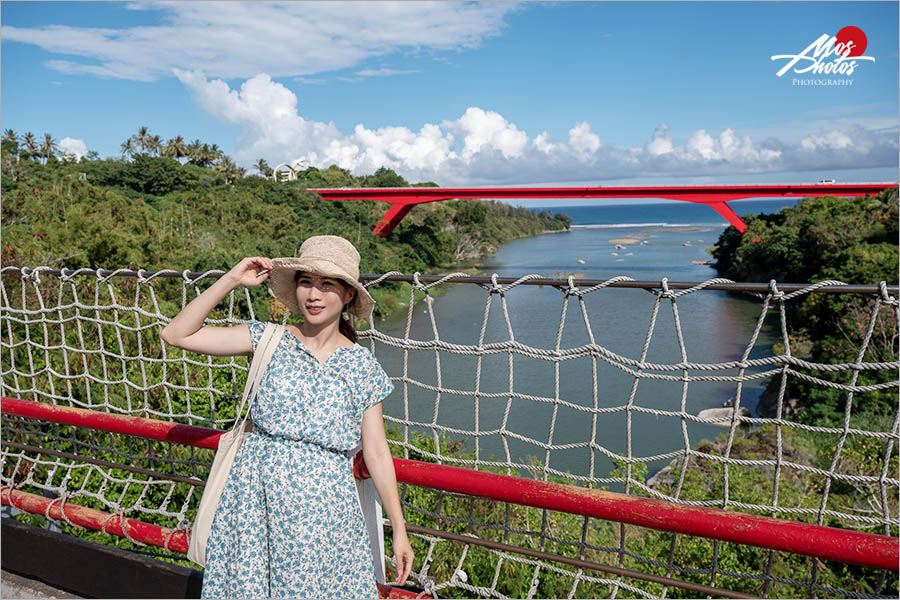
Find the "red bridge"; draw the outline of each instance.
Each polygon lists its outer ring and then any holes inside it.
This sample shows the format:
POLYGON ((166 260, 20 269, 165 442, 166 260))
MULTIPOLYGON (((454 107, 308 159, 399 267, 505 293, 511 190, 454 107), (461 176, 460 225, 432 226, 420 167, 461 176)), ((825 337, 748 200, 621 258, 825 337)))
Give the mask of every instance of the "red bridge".
POLYGON ((386 238, 416 204, 455 199, 485 199, 514 200, 536 198, 558 199, 581 198, 657 198, 707 204, 743 234, 747 226, 726 202, 734 200, 756 198, 837 196, 844 197, 858 197, 875 194, 889 188, 897 188, 897 183, 870 183, 830 184, 733 185, 699 186, 578 187, 459 188, 326 188, 308 190, 320 195, 327 200, 375 200, 391 203, 390 208, 372 231, 376 235, 386 238))

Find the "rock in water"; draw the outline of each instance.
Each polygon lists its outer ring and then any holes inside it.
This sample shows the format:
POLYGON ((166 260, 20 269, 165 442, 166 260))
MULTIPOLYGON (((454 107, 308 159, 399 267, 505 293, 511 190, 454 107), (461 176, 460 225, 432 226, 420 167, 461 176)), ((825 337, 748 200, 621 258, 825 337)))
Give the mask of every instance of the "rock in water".
MULTIPOLYGON (((725 407, 721 408, 711 408, 700 411, 698 417, 702 419, 718 419, 712 425, 729 428, 731 424, 732 414, 735 411, 730 407, 725 407)), ((740 407, 737 414, 741 417, 751 417, 750 411, 744 407, 740 407)))

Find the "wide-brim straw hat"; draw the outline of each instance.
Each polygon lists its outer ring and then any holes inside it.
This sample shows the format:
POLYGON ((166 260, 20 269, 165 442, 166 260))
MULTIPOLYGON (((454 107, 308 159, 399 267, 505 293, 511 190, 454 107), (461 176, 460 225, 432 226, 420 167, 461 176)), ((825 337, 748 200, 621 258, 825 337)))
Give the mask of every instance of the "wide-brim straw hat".
POLYGON ((360 255, 351 242, 339 236, 327 235, 309 237, 301 246, 297 257, 283 257, 273 259, 274 267, 269 276, 269 293, 282 303, 295 315, 302 315, 296 294, 295 272, 302 271, 340 280, 357 290, 354 298, 347 307, 347 313, 360 318, 368 318, 372 313, 375 301, 359 281, 359 271, 360 255))

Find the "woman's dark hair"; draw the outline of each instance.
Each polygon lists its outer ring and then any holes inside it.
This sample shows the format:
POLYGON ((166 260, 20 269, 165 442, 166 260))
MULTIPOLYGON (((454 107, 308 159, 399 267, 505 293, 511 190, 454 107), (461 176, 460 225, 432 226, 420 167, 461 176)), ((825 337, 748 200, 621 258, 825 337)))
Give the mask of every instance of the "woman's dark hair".
MULTIPOLYGON (((350 314, 345 319, 343 315, 339 317, 339 332, 350 341, 354 344, 358 342, 358 337, 355 328, 354 321, 354 317, 350 314)), ((294 278, 295 287, 297 286, 302 272, 300 271, 295 271, 294 278)), ((336 278, 337 281, 346 288, 350 288, 354 287, 344 281, 336 278)), ((349 303, 343 307, 345 311, 347 310, 349 303)), ((356 292, 354 288, 354 299, 356 292)))
POLYGON ((358 339, 354 324, 354 317, 349 315, 346 319, 342 316, 339 323, 339 332, 353 343, 357 343, 358 339))

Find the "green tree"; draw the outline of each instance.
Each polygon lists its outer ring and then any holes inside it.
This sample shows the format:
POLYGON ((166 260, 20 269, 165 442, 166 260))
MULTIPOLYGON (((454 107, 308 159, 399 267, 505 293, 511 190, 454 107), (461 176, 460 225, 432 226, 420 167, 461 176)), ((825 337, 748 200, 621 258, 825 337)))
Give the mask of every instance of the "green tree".
POLYGON ((203 145, 199 139, 196 139, 186 146, 186 154, 188 158, 188 162, 195 165, 202 166, 200 161, 203 149, 203 145))
POLYGON ((488 211, 485 204, 477 201, 469 200, 462 200, 459 204, 454 220, 462 227, 468 227, 477 226, 483 223, 487 217, 488 211))
POLYGON ((121 154, 125 157, 132 157, 135 153, 136 150, 133 138, 128 138, 121 144, 120 149, 121 154))
POLYGON ((366 187, 409 187, 409 183, 402 177, 390 168, 380 167, 374 174, 365 178, 364 183, 366 187))
POLYGON ((51 134, 45 132, 43 140, 39 149, 39 152, 44 164, 46 164, 50 158, 54 156, 58 151, 58 146, 51 134))
POLYGON ((147 142, 147 148, 150 153, 154 155, 160 156, 164 147, 161 139, 158 135, 150 136, 147 142))
POLYGON ((19 136, 11 129, 6 129, 2 139, 2 145, 3 151, 7 152, 13 156, 18 157, 19 151, 19 136))
POLYGON ((162 153, 163 156, 175 159, 180 159, 188 155, 187 146, 182 136, 180 135, 168 140, 165 144, 162 153))
POLYGON ((140 126, 136 134, 133 135, 131 139, 136 147, 140 147, 141 152, 146 152, 151 142, 151 135, 148 126, 140 126))
POLYGON ((226 185, 243 176, 244 170, 236 165, 230 157, 226 156, 214 167, 224 176, 226 185))
POLYGON ((26 154, 26 158, 30 158, 39 154, 39 147, 37 142, 33 133, 29 131, 24 134, 23 139, 23 143, 25 148, 26 154))

